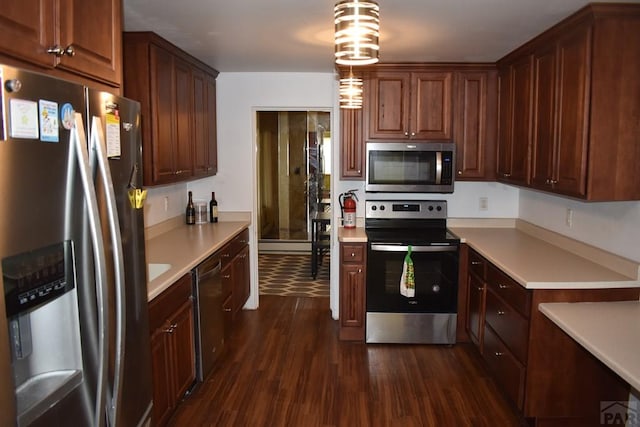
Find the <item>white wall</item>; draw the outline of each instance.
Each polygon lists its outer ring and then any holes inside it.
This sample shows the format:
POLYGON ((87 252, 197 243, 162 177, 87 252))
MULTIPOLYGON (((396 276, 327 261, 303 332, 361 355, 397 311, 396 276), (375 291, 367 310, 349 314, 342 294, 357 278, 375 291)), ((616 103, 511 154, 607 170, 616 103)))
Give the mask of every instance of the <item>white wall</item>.
POLYGON ((519 208, 520 218, 542 227, 603 249, 640 263, 640 202, 606 202, 588 203, 528 190, 520 190, 519 208), (571 228, 566 223, 567 209, 571 209, 573 213, 571 228))

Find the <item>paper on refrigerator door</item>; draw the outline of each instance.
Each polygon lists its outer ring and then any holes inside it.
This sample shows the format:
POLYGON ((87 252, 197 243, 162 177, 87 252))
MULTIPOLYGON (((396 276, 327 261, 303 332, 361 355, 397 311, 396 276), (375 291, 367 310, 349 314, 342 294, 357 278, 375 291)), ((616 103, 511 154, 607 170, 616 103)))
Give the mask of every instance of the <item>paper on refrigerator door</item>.
POLYGON ((117 114, 117 109, 115 114, 107 112, 105 122, 106 120, 106 131, 105 136, 106 140, 107 156, 108 158, 117 157, 121 156, 120 126, 120 118, 117 114))

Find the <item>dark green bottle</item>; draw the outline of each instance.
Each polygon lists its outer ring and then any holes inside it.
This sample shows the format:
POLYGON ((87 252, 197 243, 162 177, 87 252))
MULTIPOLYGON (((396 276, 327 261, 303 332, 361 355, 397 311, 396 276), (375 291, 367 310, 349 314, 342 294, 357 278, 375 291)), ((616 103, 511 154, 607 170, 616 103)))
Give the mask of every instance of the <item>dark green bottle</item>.
POLYGON ((212 197, 209 206, 209 219, 211 223, 217 223, 218 221, 218 204, 215 198, 215 192, 212 192, 212 197))

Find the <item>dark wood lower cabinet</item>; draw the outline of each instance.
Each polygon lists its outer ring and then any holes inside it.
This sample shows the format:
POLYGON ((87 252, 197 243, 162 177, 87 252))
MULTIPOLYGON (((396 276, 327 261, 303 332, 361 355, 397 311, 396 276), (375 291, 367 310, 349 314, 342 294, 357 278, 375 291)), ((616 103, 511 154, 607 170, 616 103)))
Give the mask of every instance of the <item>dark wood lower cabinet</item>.
POLYGON ((233 300, 233 316, 241 310, 248 299, 250 292, 250 276, 249 253, 249 246, 247 245, 237 254, 233 261, 233 277, 234 287, 232 292, 233 300))
POLYGON ((468 248, 469 252, 467 266, 467 276, 462 279, 468 285, 467 309, 467 331, 471 340, 479 350, 495 381, 531 426, 542 427, 595 426, 600 425, 600 401, 627 401, 631 387, 545 316, 536 308, 542 302, 587 302, 637 300, 640 296, 640 289, 526 289, 476 252, 468 248))
POLYGON ((187 274, 152 301, 149 306, 151 339, 153 386, 153 400, 152 425, 161 426, 166 424, 180 401, 195 381, 195 353, 194 318, 191 275, 187 274))
POLYGON ((339 336, 341 340, 354 340, 361 341, 365 339, 365 327, 366 305, 365 301, 366 285, 366 252, 367 248, 366 243, 340 243, 340 258, 341 262, 340 267, 340 329, 339 336))

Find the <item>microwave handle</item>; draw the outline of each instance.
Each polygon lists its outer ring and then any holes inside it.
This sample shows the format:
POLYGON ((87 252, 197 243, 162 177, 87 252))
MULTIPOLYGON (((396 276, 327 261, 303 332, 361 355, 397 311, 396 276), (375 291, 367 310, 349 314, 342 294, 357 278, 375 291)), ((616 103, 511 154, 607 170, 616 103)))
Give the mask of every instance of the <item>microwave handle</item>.
POLYGON ((435 156, 436 154, 436 171, 435 182, 436 186, 441 184, 442 176, 442 151, 436 151, 435 156))

